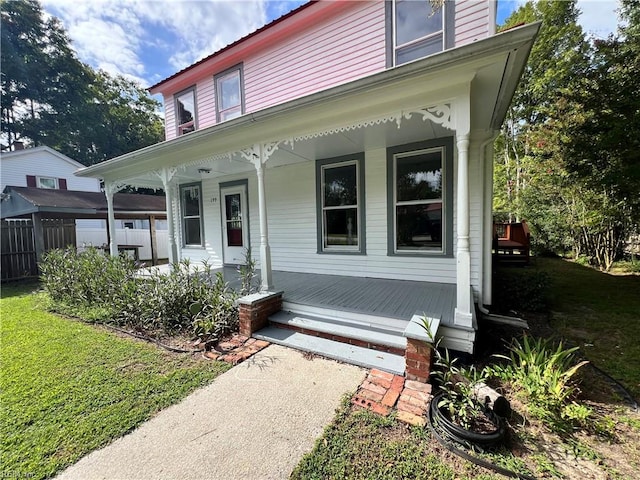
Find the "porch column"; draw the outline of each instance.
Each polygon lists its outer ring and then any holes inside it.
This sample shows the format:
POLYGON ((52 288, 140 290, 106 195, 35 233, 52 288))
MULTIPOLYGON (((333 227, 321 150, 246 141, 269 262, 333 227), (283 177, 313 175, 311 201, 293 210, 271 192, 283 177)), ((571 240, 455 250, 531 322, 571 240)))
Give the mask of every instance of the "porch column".
POLYGON ((493 232, 493 210, 492 206, 493 192, 493 171, 494 151, 493 144, 495 137, 494 135, 490 140, 482 144, 480 152, 484 170, 484 190, 483 219, 484 223, 483 242, 483 256, 482 303, 488 305, 492 304, 492 273, 493 269, 492 260, 493 232))
POLYGON ((273 291, 272 269, 270 253, 270 248, 268 238, 268 230, 267 211, 265 189, 264 172, 265 152, 262 143, 259 147, 259 153, 260 157, 254 163, 256 168, 258 184, 259 213, 260 223, 260 250, 261 272, 261 285, 260 290, 264 292, 273 291))
POLYGON ((457 297, 454 324, 466 327, 472 327, 472 315, 473 301, 471 291, 470 268, 469 215, 470 217, 469 192, 469 136, 466 132, 457 136, 458 165, 457 186, 457 247, 456 251, 457 267, 457 297))
POLYGON ((105 194, 107 202, 107 229, 109 233, 109 250, 111 256, 118 256, 118 252, 116 236, 115 214, 114 210, 113 199, 114 195, 119 189, 116 184, 112 182, 107 182, 105 179, 105 194))
POLYGON ((163 184, 163 188, 165 192, 166 202, 166 207, 168 230, 168 250, 169 264, 173 265, 173 264, 178 262, 178 254, 175 236, 175 223, 174 208, 175 194, 172 180, 177 170, 164 168, 161 172, 157 172, 163 184))

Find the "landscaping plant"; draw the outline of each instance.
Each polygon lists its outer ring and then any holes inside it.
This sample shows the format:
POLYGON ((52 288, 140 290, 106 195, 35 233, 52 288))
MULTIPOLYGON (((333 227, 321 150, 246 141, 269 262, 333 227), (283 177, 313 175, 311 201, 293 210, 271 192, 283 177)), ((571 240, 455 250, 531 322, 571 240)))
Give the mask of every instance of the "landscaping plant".
POLYGON ((577 347, 565 349, 561 341, 555 348, 549 340, 540 338, 536 339, 525 336, 520 340, 514 339, 510 347, 510 356, 496 355, 496 357, 508 360, 508 364, 493 367, 492 371, 503 380, 510 383, 521 392, 528 401, 528 409, 532 415, 543 420, 556 431, 569 433, 575 426, 584 426, 591 412, 587 406, 578 404, 574 400, 578 392, 578 383, 575 376, 579 369, 589 362, 581 361, 576 363, 575 354, 577 347))
POLYGON ((137 275, 136 264, 125 256, 111 257, 96 249, 91 248, 78 254, 74 249, 54 250, 46 254, 41 265, 43 284, 52 304, 54 310, 73 315, 113 324, 148 333, 187 334, 204 339, 217 338, 238 328, 238 312, 235 303, 237 296, 228 286, 220 273, 214 273, 210 265, 204 261, 203 266, 194 266, 187 260, 174 264, 168 273, 161 273, 155 269, 146 277, 137 275))

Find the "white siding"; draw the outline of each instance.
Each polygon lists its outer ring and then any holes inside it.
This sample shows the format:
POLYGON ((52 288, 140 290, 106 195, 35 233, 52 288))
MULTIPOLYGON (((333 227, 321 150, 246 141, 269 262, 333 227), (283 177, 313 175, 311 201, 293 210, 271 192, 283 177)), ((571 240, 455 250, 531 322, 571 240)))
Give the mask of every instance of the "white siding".
MULTIPOLYGON (((365 153, 366 255, 317 254, 315 163, 309 162, 265 170, 269 233, 273 269, 284 271, 347 275, 363 277, 392 278, 449 283, 456 283, 456 258, 433 256, 387 256, 386 149, 375 149, 365 153)), ((203 182, 203 192, 205 249, 182 249, 182 255, 196 261, 206 258, 216 266, 222 265, 222 246, 220 196, 220 182, 224 182, 248 178, 248 193, 250 224, 250 238, 254 257, 258 260, 260 236, 257 197, 257 186, 255 174, 227 177, 203 182)), ((480 269, 481 241, 479 232, 481 219, 481 186, 480 161, 472 155, 470 175, 471 227, 472 285, 477 293, 481 276, 480 269)))
POLYGON ((3 191, 6 185, 27 187, 26 175, 61 178, 67 179, 67 190, 91 191, 95 192, 100 190, 99 180, 94 178, 84 178, 75 176, 74 173, 79 167, 46 149, 40 148, 34 148, 0 155, 0 167, 1 189, 3 191))

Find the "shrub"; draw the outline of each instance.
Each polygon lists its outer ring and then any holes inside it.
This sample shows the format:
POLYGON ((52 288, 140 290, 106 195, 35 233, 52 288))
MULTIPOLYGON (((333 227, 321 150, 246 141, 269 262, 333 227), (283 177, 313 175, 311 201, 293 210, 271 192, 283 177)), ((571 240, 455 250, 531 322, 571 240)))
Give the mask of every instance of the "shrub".
POLYGON ((41 266, 43 283, 50 298, 56 306, 86 315, 88 311, 100 313, 89 317, 148 332, 161 331, 169 333, 192 333, 202 338, 218 337, 238 327, 238 313, 235 303, 237 296, 227 285, 220 273, 214 275, 211 266, 204 261, 203 266, 194 267, 186 260, 174 265, 167 274, 154 271, 147 277, 136 276, 136 264, 125 256, 113 257, 105 255, 100 250, 90 249, 78 254, 74 249, 50 251, 44 258, 41 266))
POLYGON ((550 277, 546 272, 527 268, 521 269, 505 268, 495 270, 494 283, 494 299, 493 306, 498 312, 520 311, 541 312, 548 311, 549 305, 550 277))
POLYGON ((579 369, 589 362, 583 361, 576 363, 574 355, 578 347, 564 349, 561 341, 555 348, 548 339, 535 339, 525 336, 521 341, 515 339, 510 347, 510 356, 495 355, 509 361, 505 366, 497 366, 492 368, 493 373, 512 384, 523 393, 529 402, 528 407, 532 415, 545 421, 556 431, 568 433, 574 426, 584 426, 591 410, 572 401, 579 390, 575 376, 579 369))
POLYGON ((46 291, 53 301, 70 307, 76 307, 82 309, 89 309, 93 308, 106 309, 107 316, 115 314, 117 310, 130 301, 130 296, 135 288, 135 278, 136 264, 126 256, 113 257, 105 254, 100 250, 91 247, 80 254, 74 248, 68 248, 64 250, 53 250, 46 253, 40 265, 42 281, 46 291))

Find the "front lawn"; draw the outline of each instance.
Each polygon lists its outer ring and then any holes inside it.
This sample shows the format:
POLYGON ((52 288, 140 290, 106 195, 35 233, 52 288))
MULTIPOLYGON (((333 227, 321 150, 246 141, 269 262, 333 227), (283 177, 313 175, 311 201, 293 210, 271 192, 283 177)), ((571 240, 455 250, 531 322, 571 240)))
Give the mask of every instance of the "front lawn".
POLYGON ((197 388, 207 384, 230 367, 227 363, 206 361, 198 356, 165 352, 152 345, 118 336, 101 328, 51 314, 43 310, 39 304, 40 296, 30 293, 36 285, 2 286, 1 310, 0 391, 0 439, 2 472, 11 472, 11 476, 39 479, 50 477, 88 453, 127 433, 162 409, 180 400, 197 388))

